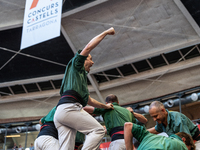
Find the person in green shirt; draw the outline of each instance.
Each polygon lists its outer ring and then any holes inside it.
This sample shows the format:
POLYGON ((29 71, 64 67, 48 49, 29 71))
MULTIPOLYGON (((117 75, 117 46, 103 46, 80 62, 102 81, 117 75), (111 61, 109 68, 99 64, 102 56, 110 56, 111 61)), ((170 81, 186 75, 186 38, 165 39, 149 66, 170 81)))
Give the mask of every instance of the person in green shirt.
MULTIPOLYGON (((35 140, 35 144, 36 150, 54 150, 58 150, 60 146, 59 147, 58 138, 58 134, 57 129, 56 129, 53 121, 55 112, 56 110, 56 105, 47 115, 40 119, 39 123, 42 125, 40 131, 40 133, 38 135, 37 140, 35 140)), ((74 150, 78 150, 76 149, 83 143, 85 139, 85 135, 84 134, 77 131, 75 141, 75 146, 74 150)))
POLYGON ((76 132, 78 131, 82 133, 87 134, 87 137, 83 145, 82 150, 97 149, 101 141, 104 136, 104 128, 89 114, 81 108, 88 104, 95 107, 108 109, 112 109, 113 107, 111 104, 107 105, 101 103, 94 99, 90 97, 87 85, 87 73, 89 73, 90 69, 94 63, 90 54, 90 52, 108 35, 112 35, 116 33, 113 27, 111 27, 95 37, 87 44, 83 50, 79 50, 73 58, 69 61, 63 78, 62 83, 60 90, 61 98, 58 103, 56 111, 54 117, 54 122, 56 127, 58 131, 60 147, 60 150, 70 150, 74 149, 75 140, 76 132))
POLYGON ((146 130, 143 126, 137 125, 133 123, 129 122, 126 122, 124 126, 124 136, 126 148, 126 150, 133 150, 133 146, 132 139, 134 136, 140 143, 139 148, 138 146, 137 150, 195 150, 195 146, 192 138, 189 134, 182 132, 177 133, 176 135, 174 134, 169 137, 158 135, 153 134, 146 130))
MULTIPOLYGON (((153 101, 155 102, 152 102, 149 109, 149 113, 156 123, 156 126, 147 130, 150 132, 156 134, 163 132, 166 132, 169 136, 173 134, 175 134, 179 132, 184 132, 191 135, 193 139, 194 140, 199 141, 200 139, 199 133, 200 134, 198 127, 187 117, 183 114, 178 112, 172 111, 171 112, 166 109, 162 103, 158 101, 153 101)), ((197 143, 199 143, 200 142, 196 142, 196 147, 200 147, 197 143)))
POLYGON ((119 107, 119 102, 117 96, 112 94, 111 94, 106 97, 106 104, 111 103, 113 104, 114 109, 112 110, 104 109, 100 108, 88 107, 84 107, 84 110, 91 114, 102 115, 104 120, 107 131, 107 135, 108 133, 111 137, 111 141, 112 141, 109 147, 109 150, 125 150, 124 135, 124 130, 123 132, 124 127, 124 123, 127 122, 139 123, 139 122, 144 124, 148 121, 147 120, 143 115, 136 113, 135 114, 131 108, 129 108, 127 109, 120 106, 119 107))
POLYGON ((56 108, 55 106, 47 115, 40 119, 39 123, 42 125, 40 129, 40 131, 34 143, 35 150, 59 150, 60 145, 59 147, 58 137, 58 133, 53 121, 54 115, 56 108))

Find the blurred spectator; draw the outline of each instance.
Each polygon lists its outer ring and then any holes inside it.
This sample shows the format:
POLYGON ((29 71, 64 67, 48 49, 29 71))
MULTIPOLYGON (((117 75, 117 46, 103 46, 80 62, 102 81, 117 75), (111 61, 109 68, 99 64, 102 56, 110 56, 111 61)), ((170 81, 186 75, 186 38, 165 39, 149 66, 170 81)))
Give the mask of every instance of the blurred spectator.
POLYGON ((15 142, 14 145, 12 149, 13 150, 18 150, 18 148, 15 142))
POLYGON ((34 147, 32 142, 31 145, 30 150, 34 150, 34 147))
POLYGON ((20 144, 18 150, 23 150, 23 148, 20 144))

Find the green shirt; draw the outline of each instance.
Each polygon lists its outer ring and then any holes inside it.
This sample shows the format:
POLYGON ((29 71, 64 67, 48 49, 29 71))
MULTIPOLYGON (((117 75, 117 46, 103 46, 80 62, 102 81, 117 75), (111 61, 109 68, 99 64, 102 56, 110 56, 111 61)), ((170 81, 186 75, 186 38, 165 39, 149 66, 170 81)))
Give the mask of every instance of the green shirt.
POLYGON ((69 62, 66 68, 65 74, 63 79, 62 82, 60 90, 60 94, 62 95, 65 91, 69 90, 73 90, 80 94, 83 100, 83 106, 87 105, 89 94, 87 82, 87 72, 86 72, 84 67, 84 63, 87 57, 79 54, 81 51, 79 50, 76 54, 69 62))
POLYGON ((166 128, 162 123, 160 124, 159 125, 156 121, 156 125, 155 128, 157 132, 166 132, 169 136, 173 134, 175 134, 179 132, 184 132, 190 134, 192 136, 194 136, 195 133, 198 129, 198 127, 187 117, 183 114, 178 112, 172 111, 174 112, 169 112, 167 109, 168 114, 167 118, 167 122, 168 124, 166 128))
POLYGON ((56 107, 54 107, 46 116, 41 119, 42 124, 49 122, 53 122, 54 115, 56 110, 56 107))
POLYGON ((137 150, 188 150, 186 146, 182 141, 180 137, 176 135, 172 135, 169 137, 167 137, 159 135, 152 134, 147 131, 144 127, 139 125, 133 124, 132 133, 134 138, 135 137, 140 143, 140 144, 137 150))
POLYGON ((119 103, 114 102, 113 104, 112 102, 114 109, 105 109, 95 108, 93 114, 102 115, 104 119, 106 128, 107 128, 107 133, 109 134, 112 128, 120 126, 124 126, 124 123, 127 122, 131 122, 136 123, 136 119, 135 118, 131 112, 125 108, 122 107, 117 104, 119 103))
POLYGON ((85 135, 82 133, 78 131, 77 130, 75 141, 77 143, 83 143, 85 139, 85 135))

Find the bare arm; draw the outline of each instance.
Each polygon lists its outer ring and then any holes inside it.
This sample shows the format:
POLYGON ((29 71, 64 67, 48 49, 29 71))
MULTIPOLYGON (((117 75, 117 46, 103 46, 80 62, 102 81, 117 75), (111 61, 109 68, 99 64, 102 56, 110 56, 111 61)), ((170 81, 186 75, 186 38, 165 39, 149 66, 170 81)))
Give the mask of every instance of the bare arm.
POLYGON ((146 124, 148 120, 142 115, 134 112, 133 114, 136 119, 140 122, 144 124, 146 124))
POLYGON ((133 124, 129 122, 126 122, 124 125, 124 138, 125 142, 126 150, 133 150, 133 146, 134 148, 132 140, 133 138, 132 130, 133 124))
POLYGON ((91 51, 103 40, 106 35, 114 35, 115 33, 115 31, 113 27, 109 28, 108 30, 106 30, 92 39, 85 47, 81 52, 80 55, 87 56, 88 56, 91 51))
POLYGON ((88 104, 94 107, 99 108, 110 109, 114 109, 112 104, 111 103, 104 105, 106 104, 101 103, 94 99, 89 96, 88 100, 88 104))
POLYGON ((147 129, 150 133, 154 134, 158 134, 160 133, 156 131, 154 126, 153 128, 152 126, 152 128, 147 129))
POLYGON ((39 123, 41 126, 42 124, 41 119, 40 118, 39 123))
POLYGON ((94 107, 90 106, 87 106, 83 107, 84 110, 90 114, 92 114, 94 111, 94 107))
POLYGON ((131 107, 127 107, 126 109, 128 109, 134 116, 138 121, 144 124, 146 124, 148 120, 142 115, 138 113, 135 113, 131 107))

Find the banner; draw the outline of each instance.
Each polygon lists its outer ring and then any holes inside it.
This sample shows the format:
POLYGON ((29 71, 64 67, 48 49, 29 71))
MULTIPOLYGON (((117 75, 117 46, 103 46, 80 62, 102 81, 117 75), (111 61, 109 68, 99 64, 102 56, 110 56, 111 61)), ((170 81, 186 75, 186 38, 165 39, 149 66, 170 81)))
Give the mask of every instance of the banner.
POLYGON ((20 50, 28 47, 42 42, 56 37, 61 35, 60 34, 61 21, 62 7, 62 0, 26 0, 26 4, 25 9, 23 26, 21 44, 20 50))

